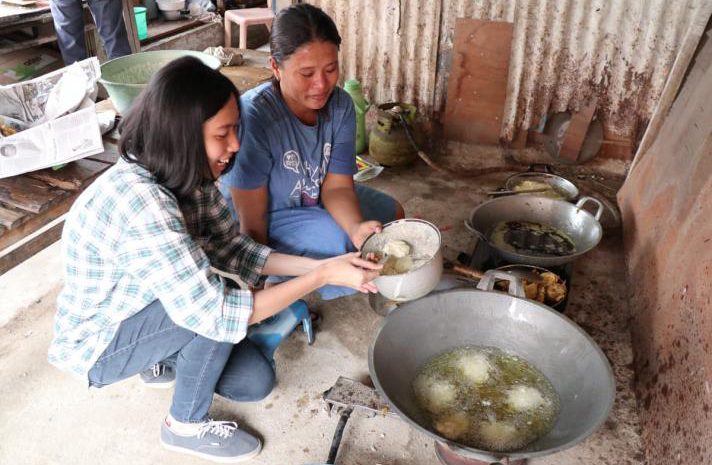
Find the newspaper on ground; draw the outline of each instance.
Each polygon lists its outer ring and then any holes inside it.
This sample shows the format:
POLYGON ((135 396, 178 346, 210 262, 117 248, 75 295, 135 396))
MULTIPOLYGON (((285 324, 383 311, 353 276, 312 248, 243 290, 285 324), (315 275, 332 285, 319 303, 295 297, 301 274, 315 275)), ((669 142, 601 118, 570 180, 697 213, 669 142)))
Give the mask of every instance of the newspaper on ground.
POLYGON ((91 58, 29 81, 0 87, 0 178, 18 175, 27 172, 62 164, 102 152, 104 148, 94 103, 97 93, 97 82, 100 76, 100 67, 97 58, 91 58))

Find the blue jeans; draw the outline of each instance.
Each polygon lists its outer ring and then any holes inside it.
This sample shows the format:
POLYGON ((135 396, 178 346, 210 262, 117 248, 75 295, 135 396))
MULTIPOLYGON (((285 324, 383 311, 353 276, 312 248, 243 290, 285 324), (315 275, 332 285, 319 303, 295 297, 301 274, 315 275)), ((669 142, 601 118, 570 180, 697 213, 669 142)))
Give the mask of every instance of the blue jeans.
POLYGON ((135 375, 166 359, 175 359, 176 383, 170 413, 179 422, 201 422, 206 420, 214 393, 229 399, 244 402, 255 401, 265 398, 271 391, 275 382, 275 373, 271 364, 257 347, 247 339, 235 344, 214 341, 176 325, 166 313, 160 301, 156 300, 141 311, 121 323, 113 340, 88 373, 90 386, 102 387, 135 375))
MULTIPOLYGON (((58 43, 65 65, 80 61, 88 57, 85 40, 83 7, 81 0, 50 0, 50 7, 55 26, 58 43)), ((108 56, 111 59, 130 54, 131 50, 123 17, 122 2, 118 0, 88 0, 88 4, 108 56)))
MULTIPOLYGON (((348 235, 336 222, 324 207, 299 207, 270 212, 268 234, 270 247, 281 253, 322 259, 336 256, 357 250, 348 235)), ((364 220, 377 220, 384 224, 395 220, 396 210, 396 201, 386 194, 356 183, 356 192, 364 220)), ((318 290, 324 300, 328 300, 356 293, 357 291, 348 287, 327 285, 318 290)), ((268 281, 275 282, 283 281, 286 277, 271 277, 268 281)))

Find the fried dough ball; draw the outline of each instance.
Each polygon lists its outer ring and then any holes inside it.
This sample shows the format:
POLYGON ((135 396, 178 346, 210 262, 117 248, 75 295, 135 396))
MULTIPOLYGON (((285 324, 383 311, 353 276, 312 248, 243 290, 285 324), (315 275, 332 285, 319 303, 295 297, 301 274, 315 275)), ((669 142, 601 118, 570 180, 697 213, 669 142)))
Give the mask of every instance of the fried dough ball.
POLYGON ((434 428, 441 434, 448 439, 455 440, 462 436, 468 432, 469 422, 467 416, 463 413, 456 413, 437 418, 434 423, 434 428))

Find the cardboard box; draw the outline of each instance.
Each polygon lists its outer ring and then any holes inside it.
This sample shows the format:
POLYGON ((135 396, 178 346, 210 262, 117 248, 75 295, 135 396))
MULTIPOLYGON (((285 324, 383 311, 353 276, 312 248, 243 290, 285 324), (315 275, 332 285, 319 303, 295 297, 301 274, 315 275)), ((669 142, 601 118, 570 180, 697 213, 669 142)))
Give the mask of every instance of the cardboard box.
POLYGON ((44 47, 33 47, 27 49, 14 52, 0 56, 0 85, 8 85, 27 80, 32 79, 47 73, 58 69, 64 66, 61 56, 57 51, 44 47))

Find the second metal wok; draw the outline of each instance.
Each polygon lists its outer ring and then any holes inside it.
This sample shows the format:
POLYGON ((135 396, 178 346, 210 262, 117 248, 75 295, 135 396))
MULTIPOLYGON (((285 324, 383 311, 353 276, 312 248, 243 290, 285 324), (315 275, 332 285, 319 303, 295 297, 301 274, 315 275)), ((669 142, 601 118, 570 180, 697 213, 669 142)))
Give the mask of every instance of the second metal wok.
POLYGON ((570 262, 594 248, 601 241, 602 229, 599 220, 603 211, 603 206, 597 199, 590 197, 582 197, 575 205, 562 200, 526 195, 517 195, 493 199, 481 204, 472 211, 470 219, 464 223, 471 232, 484 241, 504 259, 511 263, 548 267, 560 265, 570 262), (506 249, 494 243, 489 236, 492 230, 500 223, 509 221, 538 223, 550 226, 566 234, 574 244, 574 252, 567 255, 537 255, 506 249), (589 201, 597 205, 597 211, 593 215, 582 208, 589 201))

